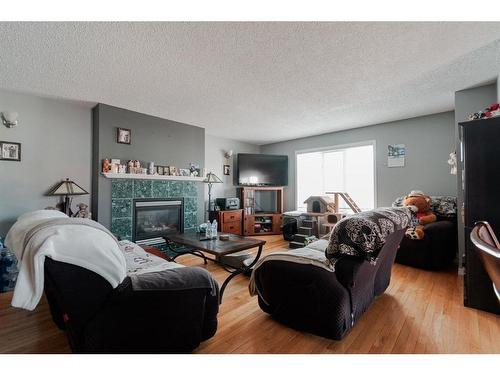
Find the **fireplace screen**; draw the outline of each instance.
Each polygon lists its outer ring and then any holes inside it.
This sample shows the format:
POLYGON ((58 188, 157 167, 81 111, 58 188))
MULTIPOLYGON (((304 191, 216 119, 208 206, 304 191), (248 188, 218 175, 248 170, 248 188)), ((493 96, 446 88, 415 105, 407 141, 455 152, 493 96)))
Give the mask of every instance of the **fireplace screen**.
POLYGON ((137 241, 165 236, 170 234, 183 232, 183 198, 176 198, 172 199, 134 200, 134 232, 133 241, 137 241))

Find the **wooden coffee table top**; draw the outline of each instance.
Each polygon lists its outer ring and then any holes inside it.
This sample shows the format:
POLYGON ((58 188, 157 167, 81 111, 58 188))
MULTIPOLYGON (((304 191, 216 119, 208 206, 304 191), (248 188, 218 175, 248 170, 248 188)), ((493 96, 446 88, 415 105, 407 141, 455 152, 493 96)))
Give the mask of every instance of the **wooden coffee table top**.
POLYGON ((203 241, 199 240, 205 236, 199 233, 183 233, 181 234, 168 235, 168 239, 176 243, 214 255, 225 255, 252 248, 262 246, 266 243, 266 241, 232 234, 229 235, 229 240, 224 241, 217 239, 203 241))

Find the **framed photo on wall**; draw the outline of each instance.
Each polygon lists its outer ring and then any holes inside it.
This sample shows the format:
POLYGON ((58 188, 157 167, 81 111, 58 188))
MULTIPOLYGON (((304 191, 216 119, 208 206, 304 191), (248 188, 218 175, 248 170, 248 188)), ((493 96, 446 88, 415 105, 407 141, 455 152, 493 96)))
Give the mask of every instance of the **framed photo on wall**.
POLYGON ((230 165, 223 165, 223 174, 226 175, 230 175, 230 165))
POLYGON ((404 144, 394 144, 392 145, 388 145, 388 161, 387 166, 390 167, 405 167, 406 145, 404 144))
POLYGON ((0 141, 0 160, 11 161, 21 161, 21 143, 4 141, 0 141))
POLYGON ((121 128, 117 128, 117 143, 126 144, 131 144, 131 130, 129 129, 121 128))

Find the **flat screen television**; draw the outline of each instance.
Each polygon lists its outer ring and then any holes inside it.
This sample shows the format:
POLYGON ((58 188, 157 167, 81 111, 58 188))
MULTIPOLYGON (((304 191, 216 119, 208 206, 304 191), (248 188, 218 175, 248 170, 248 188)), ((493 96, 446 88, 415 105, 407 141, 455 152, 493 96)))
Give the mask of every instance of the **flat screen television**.
POLYGON ((244 186, 288 186, 288 155, 282 155, 250 154, 241 153, 237 155, 237 173, 238 184, 244 186))

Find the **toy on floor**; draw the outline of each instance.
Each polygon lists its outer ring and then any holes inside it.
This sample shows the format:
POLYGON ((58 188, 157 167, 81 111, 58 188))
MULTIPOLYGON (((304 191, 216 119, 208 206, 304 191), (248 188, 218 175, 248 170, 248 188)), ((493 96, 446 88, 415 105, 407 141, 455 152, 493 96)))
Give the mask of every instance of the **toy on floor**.
POLYGON ((316 236, 312 235, 313 236, 309 236, 305 238, 304 242, 304 246, 307 246, 312 243, 318 240, 318 238, 316 236))
POLYGON ((405 235, 411 239, 419 240, 423 239, 425 235, 424 230, 424 225, 436 221, 437 219, 430 206, 430 197, 426 195, 420 191, 413 191, 403 199, 403 206, 412 207, 416 213, 418 224, 414 227, 408 228, 405 235))

